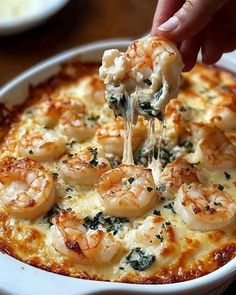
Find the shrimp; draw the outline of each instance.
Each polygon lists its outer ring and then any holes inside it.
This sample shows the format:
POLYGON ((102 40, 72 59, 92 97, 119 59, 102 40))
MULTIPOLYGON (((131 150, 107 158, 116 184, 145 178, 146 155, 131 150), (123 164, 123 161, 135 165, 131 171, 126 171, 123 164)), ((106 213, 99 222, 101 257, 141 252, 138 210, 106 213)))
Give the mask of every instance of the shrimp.
POLYGON ((55 97, 51 97, 44 100, 38 105, 33 108, 34 117, 39 124, 45 126, 46 126, 51 128, 56 126, 60 117, 65 111, 72 110, 78 113, 85 114, 85 105, 77 99, 78 100, 73 100, 65 97, 61 98, 56 96, 55 97))
POLYGON ((75 138, 79 141, 81 142, 92 137, 95 134, 96 128, 95 122, 93 120, 89 120, 85 115, 73 110, 67 110, 61 117, 59 121, 59 130, 65 135, 70 138, 75 138))
POLYGON ((195 152, 195 157, 200 161, 202 165, 209 169, 214 168, 222 169, 233 168, 236 166, 236 148, 226 136, 223 131, 213 125, 197 123, 193 123, 191 126, 192 136, 194 140, 196 145, 195 152))
POLYGON ((3 202, 3 207, 7 212, 16 217, 33 220, 45 213, 52 207, 55 197, 55 189, 52 175, 38 162, 28 159, 23 159, 17 160, 9 157, 0 163, 0 182, 2 185, 0 195, 3 202))
POLYGON ((91 106, 94 106, 95 103, 96 107, 104 105, 105 101, 105 87, 102 79, 97 75, 92 75, 94 76, 89 76, 82 79, 81 78, 80 84, 80 88, 82 88, 82 93, 81 100, 85 102, 86 103, 90 103, 91 101, 91 106))
POLYGON ((130 103, 126 101, 129 95, 131 101, 135 101, 135 113, 142 115, 148 118, 155 117, 162 120, 164 108, 171 99, 177 97, 180 80, 180 74, 183 67, 181 56, 174 44, 165 38, 156 36, 154 37, 148 36, 132 42, 125 53, 120 52, 116 49, 106 50, 103 56, 102 65, 99 72, 105 83, 107 92, 106 93, 109 105, 113 108, 115 114, 125 116, 124 108, 130 103))
POLYGON ((113 233, 108 233, 100 229, 96 230, 90 230, 84 226, 84 219, 80 220, 74 212, 70 212, 63 209, 52 221, 54 225, 52 226, 53 236, 52 234, 53 241, 53 245, 57 251, 66 256, 71 260, 79 264, 92 264, 96 263, 100 264, 108 262, 112 260, 117 254, 121 248, 121 243, 115 239, 113 233))
POLYGON ((228 193, 219 190, 213 187, 211 188, 206 188, 201 184, 192 183, 191 185, 183 184, 178 191, 175 203, 175 208, 177 213, 179 214, 190 229, 195 230, 204 231, 219 230, 225 227, 230 224, 233 220, 236 212, 236 203, 228 193))
POLYGON ((227 104, 227 103, 220 105, 218 105, 214 108, 213 113, 211 118, 211 122, 212 122, 220 129, 227 131, 236 131, 236 104, 232 102, 232 103, 227 104))
POLYGON ((90 186, 97 182, 102 174, 108 170, 111 169, 109 161, 100 155, 97 148, 88 147, 87 149, 80 151, 78 155, 67 155, 63 157, 60 166, 60 170, 62 174, 64 179, 71 184, 84 185, 90 186))
POLYGON ((21 156, 30 158, 31 159, 39 161, 50 161, 57 158, 62 155, 66 151, 65 142, 64 138, 60 135, 58 135, 55 131, 51 130, 42 129, 42 130, 38 129, 40 130, 26 131, 21 140, 18 148, 21 156))
POLYGON ((139 216, 147 212, 158 200, 157 196, 158 196, 155 186, 152 174, 151 169, 147 169, 133 165, 123 164, 118 167, 114 169, 108 171, 104 173, 101 177, 99 182, 95 186, 100 195, 100 199, 102 204, 105 208, 106 212, 112 215, 117 216, 123 216, 128 217, 139 216))
MULTIPOLYGON (((121 117, 117 117, 114 122, 104 124, 96 130, 96 136, 98 143, 102 146, 105 153, 108 154, 112 154, 116 156, 121 157, 123 153, 124 145, 124 140, 125 130, 124 121, 121 117)), ((142 117, 139 117, 137 123, 133 128, 132 133, 132 147, 135 151, 145 140, 147 133, 147 129, 145 121, 142 117)))
POLYGON ((196 167, 187 162, 184 158, 180 157, 181 158, 177 158, 174 162, 168 164, 165 168, 160 177, 159 182, 157 186, 161 188, 162 189, 160 189, 166 198, 170 199, 174 198, 175 195, 182 184, 189 184, 195 182, 195 183, 199 183, 202 181, 202 177, 196 167))

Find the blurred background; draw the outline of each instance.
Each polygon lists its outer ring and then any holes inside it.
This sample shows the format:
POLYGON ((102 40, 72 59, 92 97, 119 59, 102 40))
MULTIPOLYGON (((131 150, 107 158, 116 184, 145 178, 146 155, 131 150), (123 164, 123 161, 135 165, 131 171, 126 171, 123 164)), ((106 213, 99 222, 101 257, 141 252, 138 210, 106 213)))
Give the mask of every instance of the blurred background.
MULTIPOLYGON (((16 75, 37 63, 53 55, 63 51, 86 43, 109 38, 129 38, 134 39, 140 37, 150 30, 154 13, 156 8, 157 0, 60 0, 60 2, 65 1, 65 6, 54 15, 42 24, 25 32, 15 34, 7 36, 1 36, 1 5, 11 2, 9 1, 17 2, 17 0, 0 0, 0 87, 2 86, 16 75)), ((223 294, 228 295, 235 294, 236 282, 223 294)), ((32 3, 32 0, 23 0, 27 3, 32 3)), ((45 0, 48 2, 57 2, 57 0, 45 0)), ((16 24, 15 28, 20 26, 16 24)), ((34 0, 35 2, 43 2, 34 0)))
MULTIPOLYGON (((28 31, 15 35, 0 37, 0 87, 12 78, 17 74, 37 63, 55 54, 65 50, 85 43, 108 38, 118 38, 122 37, 131 38, 137 38, 150 30, 153 16, 155 11, 157 0, 70 0, 57 14, 53 16, 45 23, 28 31)), ((0 0, 4 2, 10 0, 0 0)))

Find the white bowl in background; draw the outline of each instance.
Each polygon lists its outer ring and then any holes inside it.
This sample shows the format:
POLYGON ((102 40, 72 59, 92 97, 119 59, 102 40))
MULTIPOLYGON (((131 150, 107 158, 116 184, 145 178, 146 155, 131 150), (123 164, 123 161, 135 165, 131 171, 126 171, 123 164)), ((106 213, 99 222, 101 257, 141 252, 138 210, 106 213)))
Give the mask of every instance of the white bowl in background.
MULTIPOLYGON (((0 295, 40 295, 45 294, 56 295, 60 294, 75 295, 141 295, 165 295, 184 295, 182 294, 220 295, 236 277, 236 258, 214 272, 193 280, 177 283, 162 285, 128 284, 122 283, 104 282, 79 279, 51 273, 28 265, 0 252, 0 295)), ((74 59, 84 61, 100 61, 104 50, 111 48, 117 48, 123 51, 129 44, 131 40, 109 40, 89 44, 70 50, 49 59, 44 62, 37 65, 18 76, 3 87, 0 91, 0 101, 15 104, 21 103, 27 96, 29 85, 40 83, 59 71, 61 63, 70 61, 74 59)), ((220 61, 219 65, 236 73, 236 59, 231 55, 225 54, 220 61)))
MULTIPOLYGON (((1 19, 0 17, 0 36, 3 36, 10 35, 22 32, 32 28, 42 23, 48 19, 50 17, 56 13, 70 1, 68 0, 41 0, 40 9, 38 9, 29 14, 17 17, 6 19, 1 19)), ((10 0, 4 0, 7 1, 12 1, 10 0)))

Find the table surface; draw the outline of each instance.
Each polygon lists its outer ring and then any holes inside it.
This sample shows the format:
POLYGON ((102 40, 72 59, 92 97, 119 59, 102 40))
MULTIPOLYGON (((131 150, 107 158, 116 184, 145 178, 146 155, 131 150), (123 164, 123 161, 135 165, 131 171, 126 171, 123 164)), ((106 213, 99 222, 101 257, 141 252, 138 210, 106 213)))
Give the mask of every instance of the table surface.
MULTIPOLYGON (((30 31, 17 35, 8 37, 0 38, 0 87, 5 83, 24 70, 45 59, 55 54, 78 45, 102 39, 113 38, 128 37, 134 39, 144 34, 150 30, 153 16, 157 0, 150 0, 146 1, 140 0, 71 0, 65 8, 46 23, 30 31)), ((235 294, 236 282, 226 290, 225 295, 235 294)))

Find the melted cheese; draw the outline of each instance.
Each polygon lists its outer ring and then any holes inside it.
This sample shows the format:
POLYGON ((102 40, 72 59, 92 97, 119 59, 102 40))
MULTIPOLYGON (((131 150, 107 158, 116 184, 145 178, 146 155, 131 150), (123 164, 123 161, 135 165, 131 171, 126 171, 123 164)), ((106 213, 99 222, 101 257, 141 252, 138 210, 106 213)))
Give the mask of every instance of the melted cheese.
MULTIPOLYGON (((179 89, 180 74, 183 66, 180 55, 176 47, 168 41, 158 37, 147 37, 133 42, 124 54, 116 49, 112 49, 105 51, 102 61, 102 65, 100 69, 100 75, 104 80, 106 87, 106 93, 108 102, 113 109, 116 115, 121 115, 125 121, 125 134, 123 158, 122 163, 134 163, 132 149, 132 127, 136 122, 137 115, 143 115, 150 120, 148 136, 144 148, 147 153, 151 154, 148 160, 150 169, 151 167, 155 176, 157 176, 160 169, 159 159, 155 159, 154 154, 154 147, 156 146, 157 134, 155 131, 155 117, 159 118, 162 122, 165 108, 171 99, 177 96, 179 89), (144 104, 149 105, 151 112, 147 114, 142 108, 144 104), (150 87, 144 87, 148 83, 150 87), (110 101, 116 99, 115 103, 110 101)), ((163 129, 163 123, 161 123, 161 130, 159 144, 161 140, 163 129)))
MULTIPOLYGON (((114 237, 122 244, 122 251, 111 261, 105 264, 81 265, 72 261, 55 250, 52 241, 52 229, 50 225, 48 216, 41 216, 34 221, 16 218, 6 213, 0 200, 0 249, 22 261, 47 270, 76 277, 91 279, 138 283, 168 283, 189 280, 213 271, 223 265, 236 256, 236 223, 234 222, 221 230, 203 232, 189 229, 180 216, 172 210, 176 196, 174 192, 171 199, 164 198, 155 204, 151 210, 139 217, 130 219, 114 237), (156 260, 145 271, 136 271, 127 261, 127 256, 135 247, 139 247, 149 255, 154 255, 156 260)), ((193 122, 210 124, 212 107, 234 98, 235 84, 234 77, 223 70, 197 65, 190 73, 184 74, 184 78, 178 98, 170 102, 166 108, 164 132, 163 136, 166 146, 173 155, 182 154, 187 161, 194 164, 201 173, 207 187, 221 185, 226 192, 236 201, 236 168, 224 169, 208 169, 196 161, 194 142, 188 126, 193 122), (191 109, 191 115, 186 115, 184 109, 191 109), (186 145, 186 141, 192 141, 193 146, 186 145), (226 178, 225 171, 230 177, 226 178), (216 97, 211 98, 214 92, 216 97)), ((98 96, 97 83, 92 82, 98 74, 98 65, 74 64, 65 65, 58 76, 32 89, 26 104, 19 110, 13 114, 16 119, 12 123, 0 147, 0 162, 8 156, 12 156, 18 159, 23 157, 19 154, 19 143, 25 130, 34 130, 40 127, 35 114, 37 109, 44 100, 54 96, 60 101, 60 97, 69 97, 83 101, 86 106, 87 115, 100 116, 96 122, 97 126, 114 122, 114 116, 105 103, 101 103, 101 88, 98 96), (89 95, 95 100, 88 99, 89 95)), ((59 170, 59 159, 41 163, 53 173, 57 200, 54 209, 55 214, 62 209, 73 209, 79 218, 93 217, 104 209, 101 205, 98 193, 93 187, 81 186, 71 186, 63 180, 59 170)), ((78 153, 86 147, 91 146, 102 149, 95 136, 80 143, 63 135, 66 143, 66 153, 73 154, 78 153)), ((236 135, 236 131, 230 130, 230 141, 236 135)), ((155 181, 160 179, 160 174, 154 174, 155 181)), ((160 127, 156 123, 156 129, 160 131, 160 127)), ((103 100, 105 95, 103 90, 103 100)))

